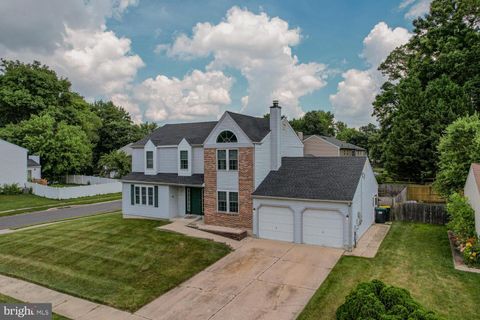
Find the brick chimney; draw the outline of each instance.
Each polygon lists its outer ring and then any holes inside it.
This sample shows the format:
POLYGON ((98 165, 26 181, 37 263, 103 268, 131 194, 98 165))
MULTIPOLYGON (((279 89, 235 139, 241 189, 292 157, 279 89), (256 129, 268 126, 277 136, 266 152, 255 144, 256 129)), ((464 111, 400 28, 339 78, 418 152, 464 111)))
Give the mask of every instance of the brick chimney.
POLYGON ((281 165, 281 108, 279 104, 278 100, 273 100, 273 104, 270 108, 270 117, 269 122, 270 120, 271 140, 271 170, 278 170, 281 165))

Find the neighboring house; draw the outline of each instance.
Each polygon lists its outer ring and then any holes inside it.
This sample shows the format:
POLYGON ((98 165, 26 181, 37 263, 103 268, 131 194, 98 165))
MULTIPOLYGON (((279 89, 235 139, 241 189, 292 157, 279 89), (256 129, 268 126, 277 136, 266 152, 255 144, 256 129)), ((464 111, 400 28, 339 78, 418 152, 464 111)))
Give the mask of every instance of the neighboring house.
POLYGON ((130 143, 126 145, 119 149, 118 151, 122 151, 126 153, 128 156, 132 156, 133 151, 132 147, 133 143, 130 143))
POLYGON ((476 163, 471 164, 464 188, 464 195, 474 210, 475 212, 475 228, 478 235, 480 235, 480 164, 476 163))
POLYGON ((23 187, 27 180, 27 158, 28 150, 17 145, 8 142, 4 140, 0 139, 0 185, 7 184, 17 184, 23 187))
POLYGON ((165 219, 191 214, 204 215, 205 224, 233 227, 250 230, 258 237, 339 247, 350 248, 374 221, 374 203, 377 193, 377 184, 369 163, 365 157, 317 158, 303 156, 304 145, 286 119, 282 119, 280 106, 274 100, 269 119, 253 117, 226 111, 218 121, 175 124, 168 124, 156 129, 148 136, 132 145, 132 173, 122 178, 123 186, 123 213, 125 217, 136 216, 165 219))
POLYGON ((41 170, 40 157, 36 155, 29 155, 27 161, 27 177, 28 181, 36 180, 41 179, 41 170))
POLYGON ((316 135, 310 135, 303 138, 304 148, 304 154, 307 155, 319 157, 328 156, 358 156, 363 157, 367 156, 365 149, 343 141, 337 139, 333 137, 324 136, 316 135))

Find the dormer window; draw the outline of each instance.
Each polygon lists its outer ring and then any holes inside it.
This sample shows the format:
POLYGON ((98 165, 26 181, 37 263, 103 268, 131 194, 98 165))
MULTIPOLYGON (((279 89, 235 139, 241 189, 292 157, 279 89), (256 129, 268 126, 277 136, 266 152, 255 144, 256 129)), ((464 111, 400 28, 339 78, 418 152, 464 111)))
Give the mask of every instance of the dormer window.
POLYGON ((217 139, 217 143, 235 143, 237 142, 237 138, 235 134, 233 132, 226 130, 228 131, 223 131, 218 135, 217 139))
POLYGON ((149 169, 153 169, 153 151, 146 151, 146 168, 149 169))
POLYGON ((188 151, 186 150, 181 150, 180 153, 180 169, 184 170, 188 170, 188 151))

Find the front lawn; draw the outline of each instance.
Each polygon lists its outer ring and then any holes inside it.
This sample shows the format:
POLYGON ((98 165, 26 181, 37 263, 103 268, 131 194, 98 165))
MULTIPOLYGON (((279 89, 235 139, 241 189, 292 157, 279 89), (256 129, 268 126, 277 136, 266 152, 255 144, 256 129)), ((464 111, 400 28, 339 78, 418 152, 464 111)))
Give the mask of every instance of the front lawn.
POLYGON ((115 193, 111 194, 108 194, 77 198, 74 199, 58 200, 41 197, 31 194, 7 195, 0 195, 0 217, 10 215, 33 211, 37 211, 60 206, 78 204, 87 204, 121 199, 121 193, 115 193), (16 211, 9 211, 14 210, 16 211))
POLYGON ((446 227, 423 224, 399 223, 394 223, 375 258, 371 259, 343 256, 303 310, 298 319, 335 319, 335 310, 343 303, 346 296, 358 283, 376 278, 388 284, 405 288, 410 291, 415 300, 427 308, 448 319, 479 319, 478 303, 480 299, 480 274, 462 272, 454 269, 447 235, 446 227))
MULTIPOLYGON (((11 297, 0 294, 0 303, 22 303, 22 301, 17 300, 11 297)), ((69 318, 64 317, 60 315, 53 313, 52 318, 52 320, 69 320, 69 318)))
POLYGON ((0 236, 0 273, 24 279, 66 293, 125 310, 134 311, 202 270, 230 252, 229 246, 208 240, 192 238, 180 234, 154 229, 168 222, 138 219, 122 219, 121 214, 115 213, 84 218, 0 236))

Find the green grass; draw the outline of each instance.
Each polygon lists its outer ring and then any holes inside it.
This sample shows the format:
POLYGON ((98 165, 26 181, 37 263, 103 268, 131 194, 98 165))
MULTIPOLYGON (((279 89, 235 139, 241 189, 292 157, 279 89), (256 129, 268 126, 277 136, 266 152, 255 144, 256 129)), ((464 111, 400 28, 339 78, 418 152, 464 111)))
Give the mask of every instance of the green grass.
POLYGON ((68 205, 87 204, 121 199, 121 193, 115 193, 111 194, 99 195, 94 196, 63 200, 50 199, 30 194, 8 195, 0 195, 0 217, 28 212, 43 210, 50 208, 68 205))
POLYGON ((408 289, 416 300, 428 309, 447 319, 479 319, 478 303, 480 299, 480 274, 462 272, 454 269, 446 230, 445 226, 437 226, 424 224, 394 223, 375 258, 371 259, 343 256, 303 310, 298 319, 335 319, 335 310, 343 303, 346 296, 358 283, 377 278, 389 284, 408 289))
MULTIPOLYGON (((0 303, 22 303, 22 301, 20 301, 11 297, 0 294, 0 303)), ((53 313, 52 318, 52 320, 69 320, 69 318, 53 313)))
POLYGON ((188 237, 180 234, 154 229, 168 222, 138 219, 123 219, 119 213, 115 213, 83 218, 52 225, 0 236, 0 273, 30 281, 69 294, 125 310, 134 311, 202 270, 230 252, 230 248, 226 245, 207 240, 188 237))

